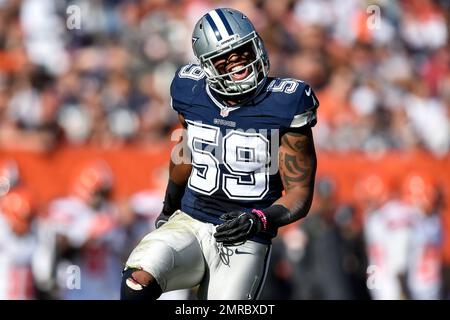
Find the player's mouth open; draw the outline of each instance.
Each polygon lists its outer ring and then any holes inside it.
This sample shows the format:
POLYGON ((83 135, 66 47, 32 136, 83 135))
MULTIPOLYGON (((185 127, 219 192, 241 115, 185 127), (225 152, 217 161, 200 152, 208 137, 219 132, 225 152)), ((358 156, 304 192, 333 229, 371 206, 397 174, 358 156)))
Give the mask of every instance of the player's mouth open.
POLYGON ((249 68, 244 68, 245 64, 241 64, 232 67, 229 72, 234 72, 231 74, 231 78, 236 81, 242 80, 246 78, 249 74, 249 68))

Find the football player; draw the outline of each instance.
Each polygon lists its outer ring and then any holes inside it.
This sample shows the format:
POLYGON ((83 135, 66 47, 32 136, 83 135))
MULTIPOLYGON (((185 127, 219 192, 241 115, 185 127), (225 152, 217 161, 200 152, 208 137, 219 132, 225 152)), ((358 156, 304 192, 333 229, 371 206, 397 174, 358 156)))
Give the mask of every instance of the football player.
POLYGON ((33 223, 36 217, 36 207, 31 194, 28 190, 22 187, 18 187, 3 196, 0 196, 0 241, 1 245, 0 250, 0 300, 15 300, 32 299, 36 297, 35 286, 33 274, 33 260, 37 243, 36 229, 33 223))
POLYGON ((120 264, 125 235, 118 218, 118 210, 111 200, 111 194, 114 187, 114 178, 112 170, 106 162, 98 160, 94 160, 84 164, 75 178, 69 195, 54 200, 49 204, 47 222, 51 231, 56 253, 54 274, 57 278, 61 298, 66 300, 91 299, 118 299, 120 283, 114 275, 120 270, 120 264), (75 290, 76 280, 69 286, 72 276, 77 274, 72 269, 73 264, 80 267, 80 287, 75 290))
POLYGON ((272 238, 276 236, 278 228, 305 217, 310 209, 313 193, 316 168, 316 158, 311 127, 315 126, 318 101, 309 85, 298 79, 269 77, 269 58, 261 38, 248 18, 242 13, 234 9, 222 8, 209 11, 196 23, 192 37, 193 50, 200 64, 188 64, 178 69, 171 85, 172 107, 178 114, 186 133, 172 154, 169 179, 162 212, 156 223, 157 229, 145 236, 131 254, 122 273, 121 299, 156 299, 162 292, 198 286, 199 299, 257 299, 263 285, 269 258, 272 238))
POLYGON ((409 298, 417 300, 435 300, 441 298, 442 282, 441 270, 442 266, 441 255, 442 250, 443 234, 441 211, 443 203, 440 203, 439 194, 439 185, 427 174, 416 172, 412 172, 404 179, 402 187, 403 198, 403 202, 411 207, 411 209, 417 211, 414 223, 411 229, 411 233, 410 242, 408 250, 408 259, 406 275, 406 284, 408 288, 409 298))

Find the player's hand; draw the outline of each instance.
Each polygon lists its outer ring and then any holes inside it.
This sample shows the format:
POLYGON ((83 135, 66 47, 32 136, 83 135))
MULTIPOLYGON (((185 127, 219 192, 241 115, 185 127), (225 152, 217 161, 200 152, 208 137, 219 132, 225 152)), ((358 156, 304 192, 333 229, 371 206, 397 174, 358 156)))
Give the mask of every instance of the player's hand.
POLYGON ((167 222, 172 214, 170 214, 170 215, 163 212, 161 212, 159 216, 157 218, 155 222, 155 225, 156 229, 157 229, 163 225, 163 224, 167 222))
POLYGON ((216 232, 214 235, 216 241, 221 243, 225 246, 239 245, 242 244, 257 233, 266 229, 263 222, 257 214, 251 212, 249 213, 238 211, 234 211, 229 213, 224 214, 219 218, 225 222, 216 228, 216 232))

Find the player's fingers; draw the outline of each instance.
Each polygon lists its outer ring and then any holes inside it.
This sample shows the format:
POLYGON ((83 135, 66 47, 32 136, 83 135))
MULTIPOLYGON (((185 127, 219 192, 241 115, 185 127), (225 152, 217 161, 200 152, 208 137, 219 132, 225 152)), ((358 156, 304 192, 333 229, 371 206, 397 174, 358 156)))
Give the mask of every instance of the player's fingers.
POLYGON ((226 240, 230 237, 229 236, 227 232, 221 232, 223 233, 218 233, 214 234, 214 236, 217 242, 223 242, 228 241, 226 240))
POLYGON ((220 220, 225 221, 231 220, 237 217, 242 213, 236 211, 235 212, 231 212, 223 214, 220 216, 220 220))
POLYGON ((224 214, 222 214, 219 219, 223 221, 227 221, 231 219, 232 219, 228 213, 224 214))
POLYGON ((222 239, 228 237, 229 233, 230 230, 225 230, 223 231, 219 231, 214 234, 214 237, 217 239, 222 239))
POLYGON ((251 225, 247 224, 243 224, 245 225, 240 225, 234 228, 227 231, 225 231, 219 232, 214 234, 216 241, 225 243, 229 243, 229 244, 238 242, 239 241, 245 241, 249 237, 251 229, 251 225))
POLYGON ((214 236, 216 240, 216 242, 223 242, 227 240, 227 236, 225 235, 214 235, 214 236))
POLYGON ((216 228, 216 232, 213 236, 217 239, 228 237, 231 235, 234 235, 238 233, 241 228, 241 226, 237 225, 230 226, 228 225, 222 225, 220 229, 219 228, 219 227, 216 228))
POLYGON ((227 223, 225 223, 221 225, 216 227, 216 234, 219 233, 225 232, 229 230, 230 229, 230 225, 227 223))
POLYGON ((224 244, 230 244, 232 240, 230 238, 228 235, 229 234, 217 234, 219 235, 214 235, 216 239, 216 242, 220 242, 224 244))
POLYGON ((228 230, 226 233, 228 237, 235 236, 236 236, 240 234, 246 235, 251 227, 249 223, 245 223, 245 224, 236 225, 236 226, 228 230))
POLYGON ((229 230, 233 228, 239 224, 239 221, 235 220, 231 220, 231 221, 226 222, 216 227, 216 231, 219 232, 225 231, 229 230))

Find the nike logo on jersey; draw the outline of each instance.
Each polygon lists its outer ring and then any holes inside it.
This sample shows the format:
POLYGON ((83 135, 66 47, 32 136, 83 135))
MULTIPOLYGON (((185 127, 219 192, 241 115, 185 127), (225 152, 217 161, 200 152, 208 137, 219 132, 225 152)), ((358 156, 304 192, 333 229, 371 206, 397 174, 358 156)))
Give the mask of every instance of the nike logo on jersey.
POLYGON ((305 89, 305 92, 307 96, 310 96, 311 92, 311 87, 308 87, 308 89, 305 89))

